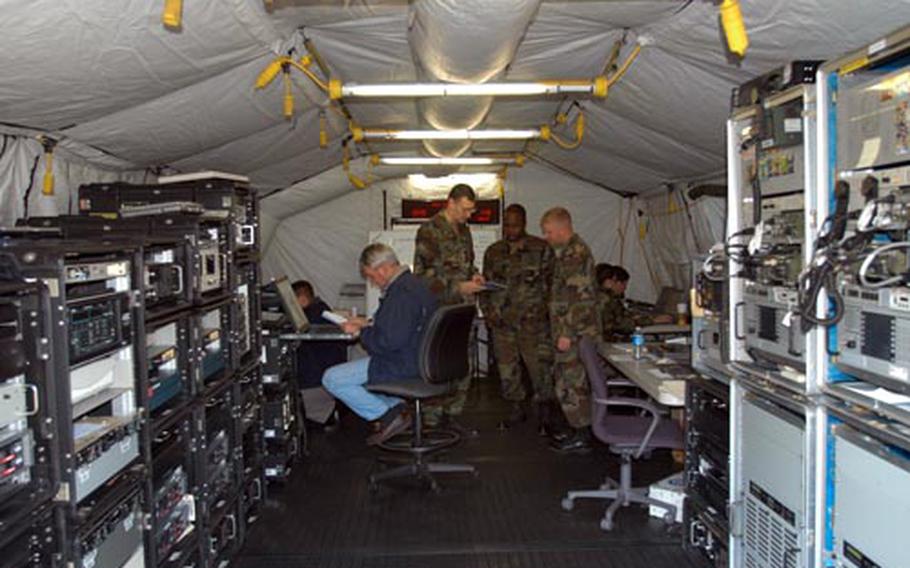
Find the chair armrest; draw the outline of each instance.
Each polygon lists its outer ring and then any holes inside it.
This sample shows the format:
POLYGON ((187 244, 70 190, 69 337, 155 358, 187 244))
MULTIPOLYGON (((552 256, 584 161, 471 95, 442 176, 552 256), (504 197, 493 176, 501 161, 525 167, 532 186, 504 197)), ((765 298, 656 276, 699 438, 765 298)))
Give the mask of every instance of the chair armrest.
POLYGON ((623 406, 640 408, 655 415, 667 415, 668 409, 654 403, 653 399, 642 399, 627 397, 611 397, 607 399, 593 398, 596 403, 606 406, 623 406))
POLYGON ((622 406, 639 408, 648 412, 652 415, 652 419, 647 431, 633 457, 637 459, 642 455, 649 444, 651 439, 661 420, 661 416, 667 414, 667 410, 659 407, 652 403, 651 399, 638 399, 626 397, 612 397, 608 399, 596 398, 593 399, 595 403, 607 406, 622 406))

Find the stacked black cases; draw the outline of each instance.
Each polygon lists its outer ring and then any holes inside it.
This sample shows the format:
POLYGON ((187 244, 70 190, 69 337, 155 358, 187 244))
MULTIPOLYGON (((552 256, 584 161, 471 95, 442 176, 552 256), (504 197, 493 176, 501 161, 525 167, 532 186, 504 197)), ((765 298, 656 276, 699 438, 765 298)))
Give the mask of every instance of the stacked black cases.
POLYGON ((216 388, 209 390, 196 409, 197 430, 201 441, 199 471, 202 491, 198 511, 204 524, 203 544, 207 566, 216 566, 232 555, 240 545, 238 512, 240 505, 240 461, 238 457, 238 421, 240 410, 237 402, 235 385, 226 381, 216 388))
POLYGON ((41 279, 48 287, 53 318, 50 338, 51 360, 58 377, 57 418, 60 422, 60 440, 65 487, 61 494, 70 505, 75 506, 126 468, 139 457, 140 409, 146 405, 144 350, 144 321, 141 298, 141 249, 126 244, 112 245, 72 241, 40 240, 4 241, 2 251, 7 251, 25 277, 41 279))
POLYGON ((686 494, 684 509, 684 545, 688 548, 698 550, 717 568, 726 567, 728 560, 727 548, 729 526, 727 510, 728 494, 729 428, 729 387, 724 383, 700 377, 687 383, 686 409, 687 423, 685 472, 686 494))
POLYGON ((54 507, 50 505, 46 505, 31 512, 20 520, 15 530, 4 535, 4 539, 0 542, 0 556, 3 560, 3 568, 41 568, 63 566, 63 552, 61 548, 62 544, 54 507))
POLYGON ((258 364, 250 367, 242 374, 237 386, 237 399, 239 403, 239 415, 237 423, 236 454, 241 486, 240 515, 243 529, 257 520, 264 497, 264 471, 263 404, 263 387, 261 375, 262 368, 258 364))
POLYGON ((94 493, 80 504, 75 523, 67 532, 67 548, 68 556, 74 566, 120 567, 130 568, 143 566, 145 553, 143 545, 144 515, 142 506, 143 496, 143 483, 142 477, 128 474, 102 491, 94 493))
POLYGON ((175 568, 192 565, 191 560, 200 549, 196 510, 197 495, 201 494, 199 486, 199 467, 197 447, 200 443, 192 409, 185 409, 170 415, 155 424, 152 431, 152 457, 148 491, 149 528, 146 539, 148 565, 175 568))
MULTIPOLYGON (((247 525, 257 518, 263 497, 264 473, 260 355, 259 211, 254 191, 237 182, 217 179, 159 185, 97 184, 80 187, 80 213, 102 219, 104 223, 132 223, 143 225, 147 236, 184 244, 187 250, 181 275, 170 269, 157 273, 147 271, 146 304, 159 298, 147 289, 155 286, 174 295, 178 290, 167 285, 181 276, 187 287, 181 305, 155 314, 149 324, 148 366, 155 379, 162 376, 150 398, 153 438, 149 454, 152 465, 149 501, 156 511, 166 504, 195 502, 195 519, 190 530, 183 509, 167 509, 148 540, 150 566, 223 566, 241 547, 247 525), (173 202, 194 202, 204 208, 202 214, 166 213, 112 220, 135 206, 157 206, 160 211, 177 208, 173 202), (184 424, 187 400, 192 427, 172 442, 161 441, 175 436, 175 424, 184 424), (163 483, 172 478, 170 498, 154 506, 163 483), (171 373, 172 356, 179 358, 180 384, 171 373), (182 460, 187 443, 192 449, 192 459, 182 460), (187 472, 175 468, 174 463, 187 463, 187 472), (186 365, 183 361, 187 337, 189 345, 186 365)), ((167 254, 146 255, 146 263, 168 258, 167 254)))
POLYGON ((296 343, 280 339, 281 329, 277 325, 264 323, 262 327, 263 379, 265 398, 263 405, 263 423, 266 453, 265 458, 265 476, 269 482, 284 482, 290 474, 293 463, 299 459, 301 452, 301 438, 304 433, 302 414, 298 391, 294 378, 296 343))
POLYGON ((3 274, 0 284, 0 554, 6 567, 49 566, 55 561, 59 539, 50 504, 60 478, 57 425, 53 411, 56 407, 56 384, 45 340, 50 332, 50 306, 47 288, 38 283, 25 283, 15 271, 9 259, 0 256, 0 270, 3 274))

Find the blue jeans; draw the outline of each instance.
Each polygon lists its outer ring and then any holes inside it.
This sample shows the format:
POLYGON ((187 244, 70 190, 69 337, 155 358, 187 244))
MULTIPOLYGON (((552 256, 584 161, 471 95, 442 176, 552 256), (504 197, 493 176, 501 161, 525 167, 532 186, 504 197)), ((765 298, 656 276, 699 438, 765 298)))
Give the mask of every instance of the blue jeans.
POLYGON ((366 420, 370 421, 378 419, 390 409, 401 403, 403 399, 369 392, 364 386, 368 380, 368 369, 370 358, 369 357, 333 366, 326 370, 322 378, 322 384, 330 393, 349 407, 357 414, 366 420))

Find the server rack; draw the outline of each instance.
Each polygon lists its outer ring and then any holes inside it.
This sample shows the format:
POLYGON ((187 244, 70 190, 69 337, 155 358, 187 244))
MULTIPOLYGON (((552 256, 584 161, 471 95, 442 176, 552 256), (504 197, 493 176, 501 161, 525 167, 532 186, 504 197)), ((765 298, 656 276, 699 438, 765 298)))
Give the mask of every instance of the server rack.
POLYGON ((824 445, 822 436, 828 415, 818 404, 817 357, 826 347, 823 333, 804 322, 800 279, 802 268, 812 261, 814 242, 819 231, 817 177, 819 168, 816 93, 813 84, 819 61, 792 63, 735 89, 732 115, 727 125, 728 161, 728 211, 726 251, 729 261, 728 336, 730 347, 730 370, 729 554, 731 566, 752 568, 815 567, 821 562, 822 550, 818 538, 824 514, 823 489, 824 445), (782 464, 776 472, 755 459, 759 455, 782 464))
POLYGON ((45 507, 56 493, 60 478, 60 469, 58 445, 59 427, 54 410, 57 404, 57 377, 51 364, 47 343, 52 327, 49 291, 41 282, 25 282, 11 260, 0 252, 0 270, 3 274, 0 284, 0 391, 0 463, 3 471, 0 483, 0 543, 4 542, 22 529, 37 509, 45 507))
POLYGON ((830 424, 825 433, 824 500, 827 506, 822 538, 826 565, 842 567, 902 565, 906 555, 895 540, 895 528, 906 522, 907 449, 910 414, 907 408, 910 367, 904 348, 908 321, 907 256, 898 243, 907 242, 910 229, 905 195, 910 167, 905 136, 910 100, 910 27, 905 27, 825 64, 819 71, 816 87, 819 104, 819 218, 828 220, 830 238, 819 242, 819 255, 842 260, 830 266, 835 284, 826 288, 817 303, 816 317, 826 321, 827 349, 817 353, 817 378, 830 424), (879 256, 883 249, 895 249, 891 255, 879 256))
POLYGON ((686 453, 684 474, 686 495, 684 503, 684 547, 699 551, 715 568, 728 567, 729 516, 728 511, 729 477, 729 384, 718 379, 701 378, 688 381, 686 395, 686 453))

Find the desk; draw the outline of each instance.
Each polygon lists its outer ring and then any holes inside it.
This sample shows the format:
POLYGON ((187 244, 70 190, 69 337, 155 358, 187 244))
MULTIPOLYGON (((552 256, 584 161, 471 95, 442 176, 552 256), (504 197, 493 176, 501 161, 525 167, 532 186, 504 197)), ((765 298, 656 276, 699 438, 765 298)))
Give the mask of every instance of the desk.
POLYGON ((313 324, 308 331, 303 332, 285 333, 279 336, 281 340, 310 342, 319 341, 329 341, 352 342, 356 341, 357 337, 351 334, 343 332, 341 329, 333 324, 328 324, 324 327, 313 324))
MULTIPOLYGON (((610 365, 643 390, 651 397, 661 404, 673 407, 685 407, 685 379, 675 378, 680 376, 677 367, 682 364, 678 361, 673 360, 668 364, 657 364, 658 358, 654 353, 645 352, 641 359, 637 360, 633 357, 631 344, 619 343, 602 343, 598 344, 598 351, 610 365), (672 375, 660 369, 669 366, 674 367, 672 375)), ((691 370, 691 376, 696 376, 695 372, 691 370)))
POLYGON ((647 335, 687 335, 691 333, 691 326, 687 324, 686 325, 670 324, 654 324, 656 325, 645 326, 641 328, 642 332, 647 335))

